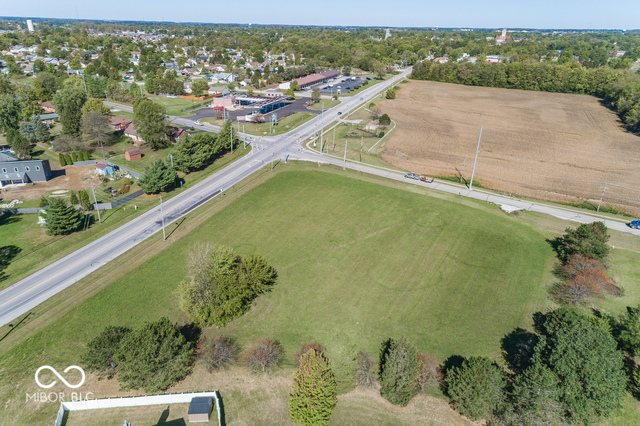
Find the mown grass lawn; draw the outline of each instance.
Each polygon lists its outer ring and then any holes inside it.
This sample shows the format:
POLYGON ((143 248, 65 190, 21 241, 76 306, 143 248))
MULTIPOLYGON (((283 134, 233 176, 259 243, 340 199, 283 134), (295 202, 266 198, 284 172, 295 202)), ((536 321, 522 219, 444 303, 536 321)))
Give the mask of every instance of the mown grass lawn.
MULTIPOLYGON (((436 355, 441 362, 451 355, 484 355, 500 361, 500 338, 517 327, 531 328, 531 314, 553 307, 546 292, 553 279, 550 272, 555 259, 546 231, 477 201, 451 199, 398 189, 294 164, 292 170, 278 173, 222 209, 127 274, 122 274, 114 281, 59 318, 12 347, 0 347, 0 367, 6 380, 0 387, 0 398, 6 402, 6 418, 29 422, 46 420, 57 408, 44 405, 36 410, 23 400, 25 391, 33 392, 33 371, 43 364, 62 366, 79 364, 85 343, 108 325, 126 325, 134 327, 164 315, 183 324, 187 320, 177 306, 175 288, 186 273, 186 253, 194 243, 203 241, 231 246, 241 254, 261 253, 278 269, 279 279, 273 291, 261 296, 247 314, 221 329, 207 328, 202 333, 208 337, 222 334, 235 338, 242 347, 258 337, 273 337, 281 343, 285 353, 283 367, 291 369, 291 358, 300 342, 317 341, 326 346, 330 360, 341 354, 366 350, 376 357, 383 339, 406 336, 421 350, 436 355)), ((215 379, 201 370, 171 391, 218 389, 215 379)), ((252 401, 252 393, 231 394, 229 403, 238 408, 228 420, 242 421, 255 415, 241 411, 252 401)), ((631 400, 625 402, 628 413, 616 413, 613 420, 638 419, 637 404, 631 400)), ((103 391, 95 396, 120 396, 115 382, 92 382, 103 391)), ((628 266, 637 254, 630 251, 614 263, 628 266)), ((339 415, 356 423, 363 418, 352 409, 339 415)), ((636 304, 640 296, 632 292, 619 303, 636 304)), ((132 259, 146 251, 138 247, 123 256, 132 259)), ((286 391, 278 400, 286 408, 286 391)))

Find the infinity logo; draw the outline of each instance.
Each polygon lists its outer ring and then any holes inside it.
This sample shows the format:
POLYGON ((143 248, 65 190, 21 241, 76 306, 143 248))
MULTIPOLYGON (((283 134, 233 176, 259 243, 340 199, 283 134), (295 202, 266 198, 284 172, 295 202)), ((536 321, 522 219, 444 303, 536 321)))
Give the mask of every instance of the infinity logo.
POLYGON ((79 370, 82 376, 82 379, 79 384, 75 385, 69 384, 56 370, 50 366, 45 365, 41 367, 36 371, 35 376, 35 380, 38 385, 42 388, 48 389, 55 385, 58 382, 54 380, 54 381, 48 385, 43 385, 39 380, 39 374, 42 370, 47 369, 57 376, 67 387, 75 389, 81 387, 85 380, 85 374, 82 368, 74 365, 68 367, 64 370, 64 374, 65 373, 72 369, 79 370))

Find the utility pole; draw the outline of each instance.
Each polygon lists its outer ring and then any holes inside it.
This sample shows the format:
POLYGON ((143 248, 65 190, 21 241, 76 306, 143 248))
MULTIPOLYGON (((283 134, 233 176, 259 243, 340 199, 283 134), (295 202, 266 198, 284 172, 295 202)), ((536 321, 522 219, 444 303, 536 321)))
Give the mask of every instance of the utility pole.
POLYGON ((233 134, 233 129, 230 125, 230 143, 231 155, 233 152, 233 137, 232 132, 233 134))
POLYGON ((475 172, 478 155, 482 132, 482 125, 481 127, 478 141, 476 154, 475 157, 474 164, 471 177, 469 188, 469 190, 472 190, 473 181, 475 172))
POLYGON ((91 184, 92 192, 94 196, 94 200, 95 204, 99 219, 99 223, 101 223, 101 218, 98 206, 97 199, 96 197, 94 187, 92 182, 91 184))
POLYGON ((597 212, 599 212, 600 207, 603 200, 604 195, 607 187, 607 182, 605 182, 604 186, 599 203, 597 208, 597 212))
POLYGON ((346 159, 347 145, 347 141, 345 138, 345 146, 344 157, 344 161, 343 170, 346 170, 346 159))
POLYGON ((242 130, 244 137, 243 136, 244 149, 246 149, 246 139, 245 126, 243 123, 243 132, 242 130))
POLYGON ((287 162, 287 139, 285 139, 285 151, 284 155, 285 153, 284 159, 285 165, 287 162))
POLYGON ((323 151, 323 137, 324 123, 323 119, 324 113, 324 101, 322 101, 322 105, 321 122, 321 154, 323 151))
POLYGON ((272 153, 271 166, 271 170, 273 170, 273 167, 274 153, 272 149, 272 153))
POLYGON ((83 79, 83 82, 85 90, 85 93, 88 97, 88 93, 85 79, 84 71, 82 75, 83 79))
POLYGON ((161 214, 162 225, 163 233, 163 241, 165 241, 166 240, 165 225, 163 213, 163 208, 162 197, 160 196, 161 214))
POLYGON ((360 162, 362 162, 362 157, 363 141, 363 136, 361 136, 361 143, 360 158, 360 162))

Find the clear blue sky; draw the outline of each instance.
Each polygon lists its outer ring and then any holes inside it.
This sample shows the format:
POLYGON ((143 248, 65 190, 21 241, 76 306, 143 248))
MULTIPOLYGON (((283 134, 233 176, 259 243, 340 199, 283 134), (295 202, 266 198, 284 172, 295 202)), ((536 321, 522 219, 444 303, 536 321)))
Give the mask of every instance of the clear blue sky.
POLYGON ((0 14, 5 16, 98 19, 222 23, 326 25, 358 26, 496 28, 502 27, 551 28, 580 28, 627 29, 640 28, 640 0, 506 0, 502 1, 446 0, 345 0, 301 1, 279 0, 263 1, 245 0, 237 1, 203 0, 178 1, 164 0, 111 0, 101 1, 1 0, 0 14))

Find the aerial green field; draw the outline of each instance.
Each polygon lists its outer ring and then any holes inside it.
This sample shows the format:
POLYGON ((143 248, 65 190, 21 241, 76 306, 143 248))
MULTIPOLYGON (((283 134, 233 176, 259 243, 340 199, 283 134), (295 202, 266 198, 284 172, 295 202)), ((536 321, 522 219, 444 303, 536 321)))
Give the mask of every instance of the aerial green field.
MULTIPOLYGON (((186 253, 195 242, 209 242, 231 246, 241 254, 261 253, 278 269, 279 278, 273 291, 260 297, 245 316, 220 329, 206 328, 202 333, 208 337, 222 334, 234 337, 243 347, 258 337, 273 337, 281 343, 285 353, 283 364, 285 371, 291 369, 291 357, 301 342, 317 341, 327 347, 329 360, 365 349, 376 358, 383 339, 406 336, 422 351, 436 355, 441 362, 451 355, 484 355, 500 361, 500 338, 517 327, 530 328, 532 313, 552 307, 546 292, 553 279, 551 272, 555 259, 546 231, 484 203, 430 195, 425 192, 393 188, 306 165, 292 165, 249 191, 152 256, 141 246, 123 256, 131 260, 139 256, 146 261, 126 273, 112 271, 116 279, 60 317, 8 348, 0 339, 0 367, 6 380, 0 385, 0 400, 7 401, 5 413, 10 422, 51 422, 59 405, 44 404, 35 409, 24 400, 24 392, 34 392, 33 371, 43 364, 65 366, 79 363, 84 344, 108 325, 136 325, 165 316, 184 324, 186 318, 176 305, 175 288, 186 272, 186 253)), ((243 413, 243 405, 256 404, 275 397, 237 389, 227 394, 227 421, 242 421, 256 414, 243 413)), ((201 369, 169 392, 219 389, 225 398, 223 383, 201 369)), ((115 381, 89 380, 96 397, 124 396, 115 381)), ((357 414, 360 404, 353 403, 350 408, 342 407, 339 415, 353 424, 366 421, 357 414)), ((624 250, 625 257, 614 262, 628 266, 639 254, 624 250)), ((639 302, 637 292, 628 292, 623 303, 639 302)), ((286 380, 277 399, 286 408, 286 380)), ((282 420, 280 411, 272 419, 282 420)))

